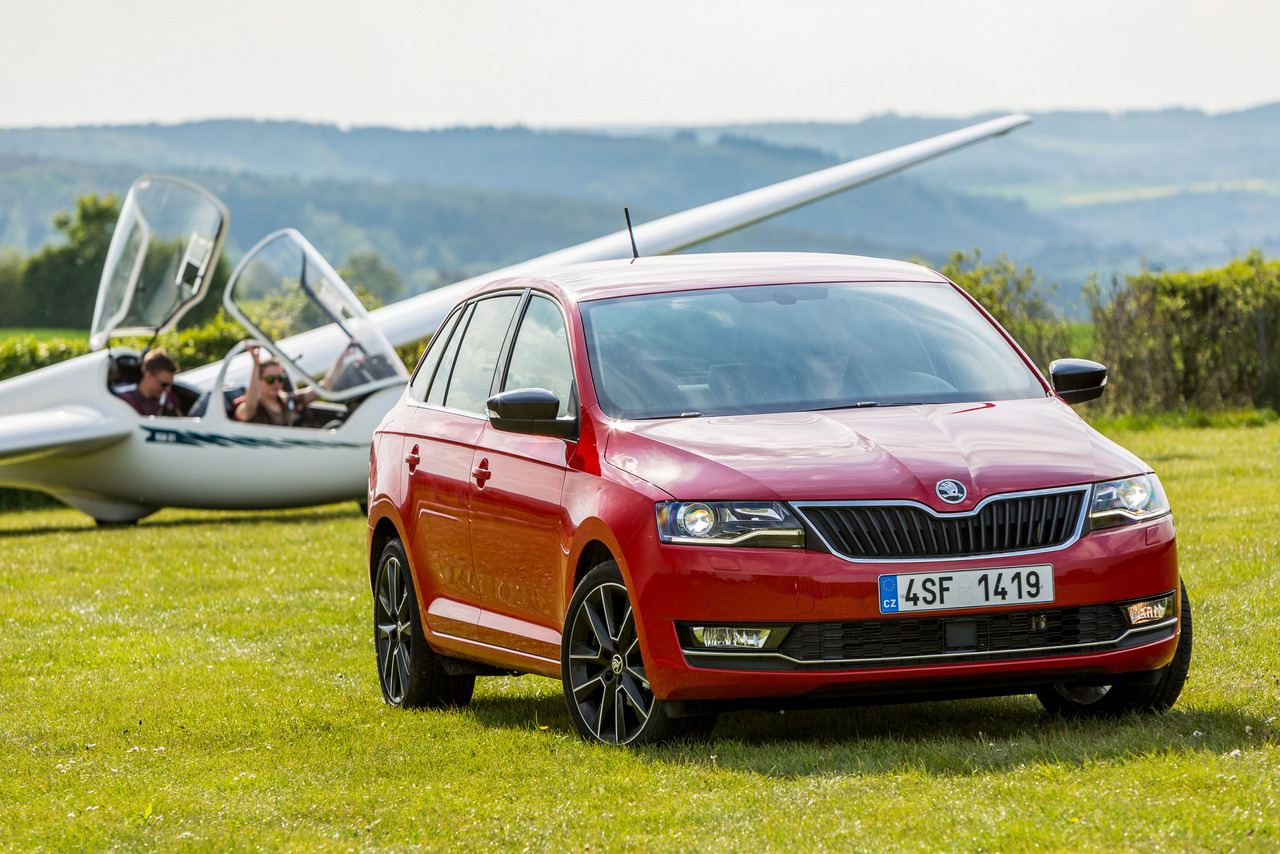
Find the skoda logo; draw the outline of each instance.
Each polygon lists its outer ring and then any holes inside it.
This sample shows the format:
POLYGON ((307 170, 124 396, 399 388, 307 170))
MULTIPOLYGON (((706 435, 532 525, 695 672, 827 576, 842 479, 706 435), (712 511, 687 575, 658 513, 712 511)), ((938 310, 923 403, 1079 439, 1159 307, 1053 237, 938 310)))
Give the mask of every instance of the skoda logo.
POLYGON ((942 480, 937 483, 935 489, 936 493, 940 499, 950 504, 957 504, 961 502, 965 499, 967 492, 965 486, 961 483, 955 480, 942 480))

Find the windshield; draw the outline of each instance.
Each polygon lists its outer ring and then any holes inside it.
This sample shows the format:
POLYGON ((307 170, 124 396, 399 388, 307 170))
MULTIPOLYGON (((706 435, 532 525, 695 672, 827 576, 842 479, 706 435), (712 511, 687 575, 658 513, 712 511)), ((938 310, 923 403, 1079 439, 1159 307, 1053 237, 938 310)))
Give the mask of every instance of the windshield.
POLYGON ((1047 393, 1040 380, 991 323, 951 286, 941 283, 766 285, 618 298, 581 304, 592 371, 602 410, 616 418, 656 418, 695 415, 801 411, 859 406, 984 401, 1042 397, 1047 393))
POLYGON ((301 234, 290 228, 270 234, 247 254, 230 278, 224 298, 227 309, 292 370, 295 379, 314 386, 319 395, 334 400, 347 399, 387 385, 407 381, 408 375, 392 346, 374 324, 342 278, 301 234))
POLYGON ((172 328, 186 310, 200 301, 205 295, 230 217, 221 202, 201 188, 180 180, 161 176, 144 176, 133 183, 125 200, 110 243, 95 306, 90 342, 95 350, 106 346, 111 335, 149 335, 172 328))

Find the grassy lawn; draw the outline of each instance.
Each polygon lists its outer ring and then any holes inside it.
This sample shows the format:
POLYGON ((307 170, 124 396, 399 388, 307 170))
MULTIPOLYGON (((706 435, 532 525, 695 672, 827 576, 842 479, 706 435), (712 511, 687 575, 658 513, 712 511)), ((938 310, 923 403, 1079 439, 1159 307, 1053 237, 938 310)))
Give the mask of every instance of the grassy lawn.
POLYGON ((470 710, 405 714, 383 706, 374 671, 369 597, 362 568, 364 524, 354 504, 280 513, 162 512, 131 528, 96 529, 88 518, 64 509, 0 513, 0 746, 0 847, 16 850, 343 851, 467 850, 674 851, 1280 851, 1280 503, 1280 423, 1201 430, 1153 429, 1116 435, 1160 471, 1177 516, 1183 570, 1195 609, 1196 651, 1183 699, 1167 716, 1075 723, 1047 717, 1033 697, 778 714, 736 713, 723 716, 710 742, 631 751, 588 746, 573 736, 557 683, 534 677, 480 680, 470 710))

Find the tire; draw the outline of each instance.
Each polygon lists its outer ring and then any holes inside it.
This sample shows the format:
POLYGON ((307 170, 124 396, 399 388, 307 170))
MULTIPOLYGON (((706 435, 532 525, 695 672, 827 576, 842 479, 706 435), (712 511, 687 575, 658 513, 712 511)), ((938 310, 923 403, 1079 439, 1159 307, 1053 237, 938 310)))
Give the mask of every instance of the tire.
POLYGON ((578 733, 588 741, 635 746, 672 740, 683 736, 705 737, 714 725, 715 717, 671 718, 650 688, 640 647, 635 615, 617 562, 610 560, 593 568, 579 584, 569 604, 562 640, 561 662, 562 685, 570 717, 578 733))
POLYGON ((373 620, 379 681, 385 701, 390 705, 403 708, 443 708, 466 706, 470 701, 474 689, 475 675, 452 676, 445 671, 433 650, 428 646, 420 617, 412 575, 402 543, 397 539, 388 543, 380 555, 374 588, 373 620))
POLYGON ((1066 717, 1114 717, 1132 712, 1147 713, 1161 713, 1167 711, 1179 697, 1188 675, 1193 645, 1192 612, 1185 584, 1180 584, 1180 637, 1174 658, 1170 664, 1161 670, 1158 681, 1151 685, 1073 686, 1061 682, 1038 692, 1037 696, 1048 712, 1066 717))

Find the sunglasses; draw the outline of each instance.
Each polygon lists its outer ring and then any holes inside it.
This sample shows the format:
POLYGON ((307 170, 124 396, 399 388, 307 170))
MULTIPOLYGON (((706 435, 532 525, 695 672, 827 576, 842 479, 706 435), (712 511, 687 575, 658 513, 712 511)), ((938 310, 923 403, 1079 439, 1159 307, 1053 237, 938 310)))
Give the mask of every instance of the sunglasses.
POLYGON ((285 379, 284 375, 268 375, 260 377, 263 381, 269 384, 284 383, 285 379))

